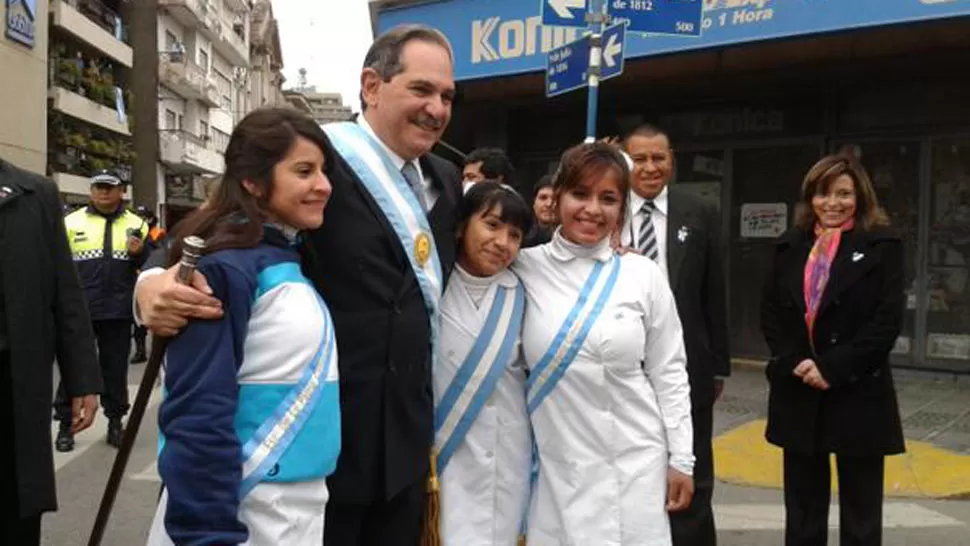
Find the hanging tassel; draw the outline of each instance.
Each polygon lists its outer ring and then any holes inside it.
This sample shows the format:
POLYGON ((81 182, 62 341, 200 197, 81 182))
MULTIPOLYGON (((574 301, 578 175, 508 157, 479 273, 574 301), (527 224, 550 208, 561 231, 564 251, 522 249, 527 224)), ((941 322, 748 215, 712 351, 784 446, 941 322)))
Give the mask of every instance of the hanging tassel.
POLYGON ((422 529, 421 546, 441 546, 442 543, 440 533, 440 487, 438 479, 436 464, 436 454, 433 449, 430 458, 430 471, 428 479, 426 504, 424 512, 424 519, 422 529))

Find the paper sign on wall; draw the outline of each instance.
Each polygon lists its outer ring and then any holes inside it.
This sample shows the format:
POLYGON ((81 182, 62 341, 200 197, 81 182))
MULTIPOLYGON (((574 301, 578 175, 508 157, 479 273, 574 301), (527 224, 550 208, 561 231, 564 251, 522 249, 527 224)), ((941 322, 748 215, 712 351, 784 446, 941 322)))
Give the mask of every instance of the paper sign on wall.
POLYGON ((787 203, 746 203, 741 206, 741 216, 740 237, 745 238, 774 238, 784 233, 787 227, 787 203))

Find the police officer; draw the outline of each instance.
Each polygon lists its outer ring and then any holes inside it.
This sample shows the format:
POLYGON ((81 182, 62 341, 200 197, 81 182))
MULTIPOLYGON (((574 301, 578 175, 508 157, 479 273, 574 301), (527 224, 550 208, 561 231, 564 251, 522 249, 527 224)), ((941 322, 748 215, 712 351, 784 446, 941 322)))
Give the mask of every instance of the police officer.
MULTIPOLYGON (((118 448, 122 438, 122 418, 128 411, 127 373, 132 321, 132 296, 137 270, 146 259, 145 243, 148 233, 148 223, 122 205, 126 185, 117 176, 102 170, 91 179, 90 204, 66 216, 65 221, 71 252, 83 286, 98 347, 100 367, 104 383, 101 404, 108 419, 107 443, 118 448)), ((71 451, 75 445, 71 429, 71 408, 61 385, 54 403, 55 419, 61 422, 55 445, 59 452, 71 451)))

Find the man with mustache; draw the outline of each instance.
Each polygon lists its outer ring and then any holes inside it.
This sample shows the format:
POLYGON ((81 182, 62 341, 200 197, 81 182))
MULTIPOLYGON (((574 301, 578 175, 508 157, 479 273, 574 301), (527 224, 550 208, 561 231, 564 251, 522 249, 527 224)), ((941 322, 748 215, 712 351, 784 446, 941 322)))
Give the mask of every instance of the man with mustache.
MULTIPOLYGON (((331 496, 327 508, 324 544, 339 546, 370 545, 416 545, 419 540, 433 426, 431 359, 437 320, 436 300, 454 263, 455 210, 461 190, 458 169, 430 153, 449 122, 455 93, 452 50, 445 36, 427 26, 400 26, 378 37, 367 53, 361 75, 362 114, 355 123, 325 125, 332 147, 326 151, 327 171, 333 190, 322 227, 309 233, 304 245, 304 269, 330 307, 335 326, 341 382, 342 449, 335 473, 327 480, 331 496)), ((160 334, 173 334, 191 318, 219 319, 221 302, 206 295, 205 281, 197 275, 191 287, 177 285, 173 270, 141 280, 135 297, 144 323, 160 334)))
POLYGON ((691 395, 695 464, 694 470, 695 494, 688 509, 670 514, 671 529, 674 546, 715 546, 716 536, 711 502, 713 491, 713 461, 712 448, 713 406, 723 389, 723 378, 730 374, 725 286, 720 241, 720 216, 715 205, 706 202, 682 187, 670 185, 674 172, 674 155, 667 134, 655 126, 644 124, 631 131, 622 142, 623 151, 632 159, 630 205, 621 237, 622 245, 655 260, 667 276, 672 289, 683 328, 691 395))

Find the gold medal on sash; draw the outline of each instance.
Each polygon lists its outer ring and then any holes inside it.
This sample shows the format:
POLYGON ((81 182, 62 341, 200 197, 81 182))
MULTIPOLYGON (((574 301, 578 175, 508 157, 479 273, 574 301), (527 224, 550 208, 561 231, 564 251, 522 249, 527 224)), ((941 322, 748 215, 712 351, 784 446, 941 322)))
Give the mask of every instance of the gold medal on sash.
POLYGON ((427 233, 421 232, 415 237, 414 250, 416 262, 423 267, 427 262, 430 256, 431 250, 431 241, 429 236, 427 233))

